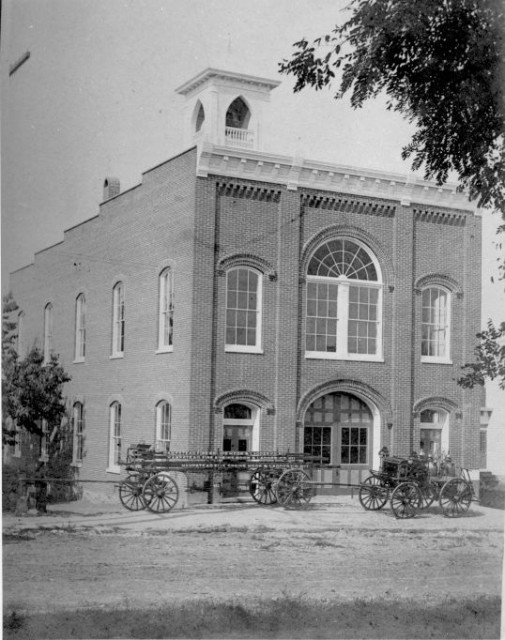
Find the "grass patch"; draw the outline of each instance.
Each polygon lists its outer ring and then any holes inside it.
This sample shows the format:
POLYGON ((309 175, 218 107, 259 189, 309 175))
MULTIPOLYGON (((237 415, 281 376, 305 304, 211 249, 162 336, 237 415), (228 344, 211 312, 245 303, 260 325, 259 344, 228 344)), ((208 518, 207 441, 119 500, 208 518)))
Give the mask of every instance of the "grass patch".
POLYGON ((159 603, 156 609, 117 608, 106 610, 98 608, 67 612, 39 614, 12 611, 4 615, 4 639, 39 640, 53 638, 130 638, 134 639, 155 638, 329 638, 335 639, 430 638, 500 638, 500 597, 483 597, 470 600, 452 599, 431 603, 413 601, 357 600, 352 602, 312 601, 304 596, 282 596, 276 599, 245 602, 201 600, 182 603, 159 603))

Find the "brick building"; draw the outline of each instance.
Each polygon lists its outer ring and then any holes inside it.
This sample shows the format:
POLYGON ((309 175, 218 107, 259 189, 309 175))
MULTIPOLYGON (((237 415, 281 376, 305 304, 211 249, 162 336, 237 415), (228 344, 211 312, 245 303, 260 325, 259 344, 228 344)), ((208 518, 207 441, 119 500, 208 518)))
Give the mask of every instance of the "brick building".
MULTIPOLYGON (((261 152, 263 113, 277 81, 208 69, 177 89, 186 99, 185 124, 188 150, 145 172, 139 185, 122 193, 117 178, 106 178, 99 214, 65 232, 63 241, 36 254, 34 263, 11 274, 11 287, 20 309, 19 350, 22 356, 35 341, 48 353, 55 352, 72 378, 65 389, 74 431, 74 458, 82 479, 114 479, 120 471, 117 459, 129 444, 143 441, 174 450, 302 450, 320 457, 323 464, 340 465, 340 482, 356 482, 378 463, 377 453, 383 445, 398 455, 421 449, 437 455, 449 453, 457 464, 479 469, 479 417, 483 391, 462 389, 455 384, 462 364, 472 359, 474 336, 480 325, 480 221, 465 197, 448 184, 442 187, 402 175, 346 167, 261 152)), ((337 472, 330 467, 320 473, 328 480, 337 472)))

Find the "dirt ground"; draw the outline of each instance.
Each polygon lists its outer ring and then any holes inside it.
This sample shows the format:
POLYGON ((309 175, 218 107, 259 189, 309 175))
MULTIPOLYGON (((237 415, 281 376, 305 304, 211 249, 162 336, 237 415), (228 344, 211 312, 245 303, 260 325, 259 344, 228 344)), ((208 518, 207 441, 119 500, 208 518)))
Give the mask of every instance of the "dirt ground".
POLYGON ((133 514, 104 504, 78 513, 61 508, 43 517, 3 518, 3 611, 54 611, 93 607, 151 607, 170 602, 205 598, 250 600, 286 596, 345 601, 361 598, 396 600, 411 598, 430 603, 454 596, 468 599, 482 595, 501 595, 503 558, 503 512, 474 505, 466 517, 455 520, 444 518, 436 506, 412 520, 395 520, 389 511, 364 512, 355 498, 343 497, 332 502, 321 498, 302 511, 247 504, 192 508, 162 516, 142 512, 133 514))

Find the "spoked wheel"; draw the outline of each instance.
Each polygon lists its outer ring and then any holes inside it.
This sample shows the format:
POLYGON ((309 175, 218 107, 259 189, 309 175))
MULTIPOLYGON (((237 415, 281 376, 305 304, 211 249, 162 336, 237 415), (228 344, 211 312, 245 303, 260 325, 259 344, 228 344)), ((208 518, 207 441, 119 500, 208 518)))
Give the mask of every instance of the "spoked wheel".
POLYGON ((169 474, 165 472, 161 472, 149 478, 143 487, 143 495, 147 508, 154 513, 166 513, 175 507, 179 496, 179 490, 177 484, 169 474))
POLYGON ((440 492, 439 503, 445 517, 458 517, 464 514, 468 511, 472 500, 473 494, 471 485, 465 480, 461 478, 453 478, 444 484, 440 492))
POLYGON ((279 471, 275 469, 264 469, 258 468, 251 476, 249 482, 249 491, 254 500, 260 504, 268 505, 277 502, 277 496, 275 490, 275 485, 279 476, 279 471))
POLYGON ((388 499, 389 489, 382 483, 381 479, 375 476, 370 476, 364 480, 359 489, 359 500, 363 508, 367 510, 378 510, 384 507, 388 499))
POLYGON ((120 500, 124 507, 132 511, 137 511, 145 509, 146 505, 143 494, 143 484, 140 480, 140 476, 137 474, 130 474, 119 486, 119 494, 120 500))
POLYGON ((300 469, 288 469, 282 473, 276 485, 276 493, 279 504, 286 506, 301 506, 307 504, 311 499, 314 494, 314 490, 309 483, 310 479, 307 473, 300 469))
POLYGON ((391 508, 395 517, 403 519, 414 517, 419 507, 421 499, 420 492, 415 484, 409 482, 399 483, 392 493, 391 498, 391 508))
POLYGON ((437 499, 439 494, 439 488, 437 484, 431 481, 426 483, 418 486, 419 491, 420 495, 420 500, 419 509, 425 509, 431 506, 435 499, 437 499))

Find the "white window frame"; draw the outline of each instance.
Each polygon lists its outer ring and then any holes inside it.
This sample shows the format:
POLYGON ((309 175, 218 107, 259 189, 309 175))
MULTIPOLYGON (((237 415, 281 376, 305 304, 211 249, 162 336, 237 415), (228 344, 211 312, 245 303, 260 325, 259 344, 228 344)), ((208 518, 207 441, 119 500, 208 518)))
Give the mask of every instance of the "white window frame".
POLYGON ((262 344, 262 308, 263 286, 263 273, 256 269, 246 266, 242 266, 238 265, 227 270, 226 275, 225 298, 225 311, 224 330, 225 352, 248 353, 263 353, 262 344), (256 274, 258 283, 256 293, 257 307, 255 311, 256 317, 256 339, 254 345, 243 345, 227 343, 227 331, 228 327, 227 318, 227 314, 228 310, 233 311, 243 311, 248 314, 248 311, 236 308, 228 309, 229 283, 229 275, 234 271, 239 271, 242 270, 256 274))
POLYGON ((174 277, 172 268, 168 267, 163 270, 159 276, 159 290, 158 313, 158 342, 157 353, 173 352, 174 303, 174 277), (167 336, 167 324, 169 328, 167 336))
MULTIPOLYGON (((339 237, 338 240, 348 240, 359 246, 366 252, 373 263, 377 274, 377 280, 362 280, 350 279, 342 275, 336 277, 313 275, 307 274, 305 292, 305 315, 304 346, 306 359, 318 359, 383 362, 383 281, 380 266, 374 254, 369 247, 354 238, 339 237), (308 288, 310 283, 320 284, 326 284, 337 288, 336 345, 336 351, 327 351, 307 350, 307 336, 308 318, 313 316, 308 316, 308 288), (350 287, 360 287, 377 290, 377 319, 376 352, 372 354, 351 353, 348 351, 349 303, 350 287)), ((309 265, 314 254, 319 248, 331 240, 327 239, 315 248, 307 264, 309 265)))
POLYGON ((84 293, 80 293, 76 298, 75 311, 75 345, 74 362, 85 362, 86 337, 86 299, 84 293))
POLYGON ((160 400, 155 407, 155 444, 156 450, 162 452, 170 450, 172 422, 172 408, 170 403, 165 400, 160 400))
POLYGON ((260 443, 260 418, 261 412, 260 408, 250 403, 239 398, 228 402, 223 409, 223 418, 222 422, 223 426, 223 433, 226 426, 247 427, 251 427, 251 447, 250 451, 260 451, 259 441, 260 443), (251 412, 251 419, 224 418, 226 406, 237 404, 246 406, 251 412))
POLYGON ((48 364, 51 359, 51 355, 53 351, 53 305, 49 301, 44 308, 44 350, 43 354, 44 356, 43 363, 48 364))
POLYGON ((82 402, 78 401, 74 403, 72 415, 73 419, 73 460, 72 462, 74 466, 81 466, 83 460, 84 450, 84 406, 82 402))
POLYGON ((119 463, 121 452, 121 442, 122 436, 121 432, 122 428, 122 404, 118 401, 113 401, 109 406, 109 440, 108 463, 107 472, 119 474, 121 470, 119 463))
POLYGON ((120 358, 124 357, 125 334, 125 290, 123 281, 118 281, 114 286, 112 300, 113 304, 112 325, 112 351, 111 358, 120 358))
MULTIPOLYGON (((451 355, 451 347, 452 295, 450 290, 440 285, 433 284, 423 288, 421 292, 421 362, 426 363, 431 363, 452 364, 451 355), (443 356, 437 355, 422 355, 423 336, 423 332, 425 324, 423 317, 424 311, 424 293, 431 290, 436 290, 444 293, 446 297, 446 313, 445 324, 442 326, 445 331, 445 339, 444 343, 445 353, 443 356)), ((440 327, 437 323, 436 327, 435 331, 441 331, 440 327)))

